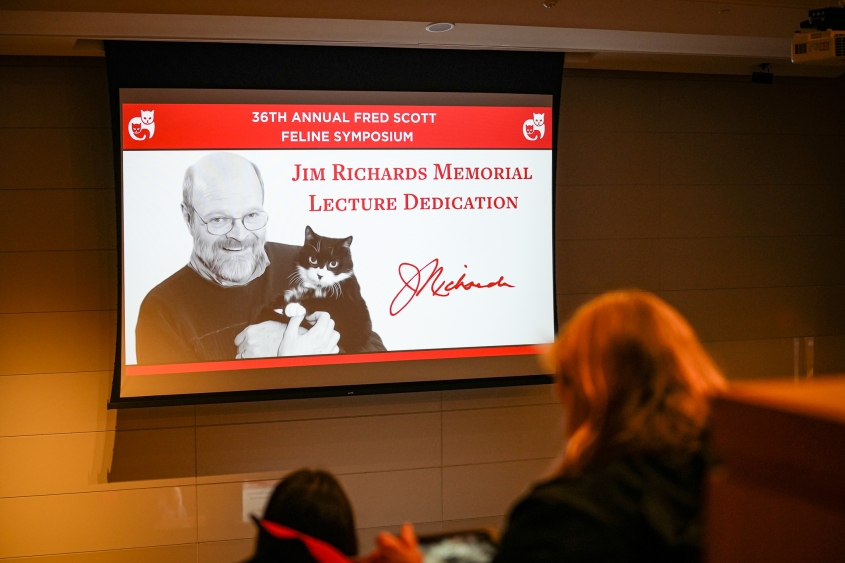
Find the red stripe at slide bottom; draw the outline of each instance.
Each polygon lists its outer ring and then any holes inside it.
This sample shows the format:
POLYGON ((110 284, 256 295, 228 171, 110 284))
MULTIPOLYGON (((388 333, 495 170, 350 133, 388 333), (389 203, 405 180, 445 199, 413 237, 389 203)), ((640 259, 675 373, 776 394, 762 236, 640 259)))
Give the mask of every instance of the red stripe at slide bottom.
POLYGON ((210 362, 179 364, 149 365, 130 365, 125 367, 125 375, 132 376, 171 374, 271 368, 313 366, 421 360, 530 355, 540 354, 543 346, 535 345, 524 346, 473 348, 434 350, 403 351, 346 355, 305 356, 210 362))

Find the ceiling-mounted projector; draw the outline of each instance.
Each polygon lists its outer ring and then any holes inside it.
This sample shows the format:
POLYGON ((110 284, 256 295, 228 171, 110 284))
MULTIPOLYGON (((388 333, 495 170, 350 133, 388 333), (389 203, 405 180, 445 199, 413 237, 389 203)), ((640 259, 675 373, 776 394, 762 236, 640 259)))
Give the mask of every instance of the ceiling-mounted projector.
POLYGON ((845 65, 845 31, 826 30, 809 33, 795 34, 792 43, 792 55, 791 59, 793 63, 836 64, 845 65))
POLYGON ((798 33, 793 37, 791 59, 793 63, 801 63, 845 65, 845 8, 839 7, 830 7, 808 11, 809 19, 799 24, 802 30, 815 30, 804 33, 798 33))

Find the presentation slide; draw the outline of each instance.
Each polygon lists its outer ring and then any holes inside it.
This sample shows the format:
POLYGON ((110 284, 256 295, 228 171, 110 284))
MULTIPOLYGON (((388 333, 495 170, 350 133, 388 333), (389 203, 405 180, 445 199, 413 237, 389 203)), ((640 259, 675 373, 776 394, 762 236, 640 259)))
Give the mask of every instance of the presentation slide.
POLYGON ((552 96, 492 94, 123 89, 120 93, 122 128, 122 397, 151 396, 493 377, 541 373, 535 355, 554 338, 552 96))

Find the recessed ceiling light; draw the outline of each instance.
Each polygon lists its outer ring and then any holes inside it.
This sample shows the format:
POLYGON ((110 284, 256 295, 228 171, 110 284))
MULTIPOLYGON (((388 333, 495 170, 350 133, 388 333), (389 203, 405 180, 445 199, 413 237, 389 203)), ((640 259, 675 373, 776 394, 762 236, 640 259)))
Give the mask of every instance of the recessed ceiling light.
POLYGON ((426 30, 430 32, 440 33, 441 32, 446 32, 451 30, 456 26, 451 23, 433 23, 426 26, 426 30))

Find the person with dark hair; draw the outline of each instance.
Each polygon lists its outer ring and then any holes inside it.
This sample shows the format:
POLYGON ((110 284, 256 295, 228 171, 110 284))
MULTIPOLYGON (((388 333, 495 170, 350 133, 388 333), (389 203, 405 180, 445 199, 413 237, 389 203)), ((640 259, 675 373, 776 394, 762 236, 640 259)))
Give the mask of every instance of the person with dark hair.
MULTIPOLYGON (((640 291, 621 291, 604 294, 579 308, 549 350, 548 360, 555 372, 555 389, 564 409, 566 444, 548 479, 537 484, 511 511, 494 563, 539 563, 566 562, 695 563, 701 560, 702 534, 702 486, 709 464, 705 444, 711 397, 726 387, 724 378, 702 346, 691 326, 678 311, 653 294, 640 291)), ((422 563, 412 526, 405 525, 398 537, 383 532, 378 539, 378 547, 367 563, 422 563)))
POLYGON ((255 554, 247 563, 350 563, 359 550, 352 507, 340 484, 331 474, 325 471, 302 469, 287 476, 278 484, 269 499, 262 520, 256 520, 259 528, 255 554))

